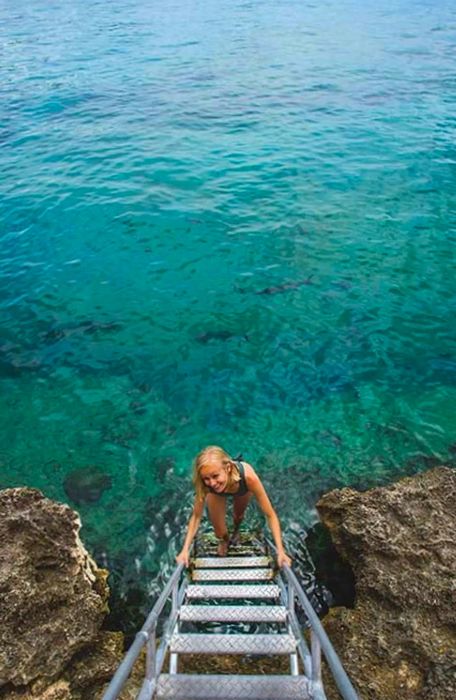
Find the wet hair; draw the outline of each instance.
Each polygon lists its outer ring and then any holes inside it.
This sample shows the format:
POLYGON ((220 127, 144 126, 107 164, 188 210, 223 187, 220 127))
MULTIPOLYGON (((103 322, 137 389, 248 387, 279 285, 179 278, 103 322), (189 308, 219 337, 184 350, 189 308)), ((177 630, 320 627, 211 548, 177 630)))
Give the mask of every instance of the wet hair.
POLYGON ((228 477, 227 486, 228 489, 235 484, 240 481, 240 474, 236 462, 231 458, 229 454, 220 447, 212 445, 205 448, 196 456, 193 462, 193 472, 192 479, 197 497, 204 499, 206 495, 210 490, 204 483, 201 474, 202 468, 215 461, 220 463, 228 472, 228 477))

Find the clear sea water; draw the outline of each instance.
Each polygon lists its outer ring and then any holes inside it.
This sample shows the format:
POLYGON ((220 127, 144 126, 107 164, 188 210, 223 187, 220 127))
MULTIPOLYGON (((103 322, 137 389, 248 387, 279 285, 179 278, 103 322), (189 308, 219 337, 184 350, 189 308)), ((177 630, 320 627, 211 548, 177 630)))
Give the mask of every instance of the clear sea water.
POLYGON ((170 567, 191 502, 190 461, 205 444, 218 443, 257 466, 289 533, 313 524, 318 494, 341 485, 365 488, 455 458, 456 359, 454 246, 456 235, 456 5, 448 0, 262 0, 114 0, 110 3, 92 0, 0 1, 0 209, 1 215, 0 486, 29 485, 80 510, 84 539, 100 561, 108 563, 126 590, 152 585, 159 571, 170 567), (107 488, 75 504, 63 486, 71 473, 86 469, 101 471, 107 488))

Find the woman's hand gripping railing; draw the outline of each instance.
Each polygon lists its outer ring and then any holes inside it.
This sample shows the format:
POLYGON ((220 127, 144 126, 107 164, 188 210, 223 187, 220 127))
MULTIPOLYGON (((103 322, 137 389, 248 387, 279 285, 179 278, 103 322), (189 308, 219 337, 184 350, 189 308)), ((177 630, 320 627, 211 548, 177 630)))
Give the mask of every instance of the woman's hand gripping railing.
POLYGON ((177 594, 179 581, 184 567, 180 563, 175 569, 152 609, 140 631, 136 635, 135 639, 116 672, 101 700, 116 700, 120 693, 144 645, 147 644, 146 675, 140 692, 137 700, 149 700, 152 696, 155 689, 157 675, 160 671, 156 658, 156 628, 158 619, 170 594, 173 594, 173 607, 172 616, 177 602, 177 594))
MULTIPOLYGON (((289 602, 292 597, 297 597, 308 619, 311 629, 312 681, 316 687, 322 689, 321 676, 321 651, 322 651, 331 670, 334 680, 343 700, 360 700, 333 646, 307 596, 289 565, 283 565, 280 570, 287 582, 289 602)), ((274 550, 275 546, 270 540, 266 539, 268 546, 274 550)))

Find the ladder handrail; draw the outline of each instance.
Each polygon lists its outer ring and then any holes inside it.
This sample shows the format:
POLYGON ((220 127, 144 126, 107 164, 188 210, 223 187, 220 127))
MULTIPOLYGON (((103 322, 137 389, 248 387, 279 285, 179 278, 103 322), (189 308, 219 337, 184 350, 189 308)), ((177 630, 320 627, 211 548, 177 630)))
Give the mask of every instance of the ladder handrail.
POLYGON ((137 633, 133 642, 117 670, 103 696, 101 700, 116 700, 118 697, 143 647, 149 639, 150 633, 155 630, 158 619, 169 596, 176 585, 177 585, 184 567, 184 564, 179 564, 175 568, 170 578, 161 593, 148 616, 141 630, 137 633))
MULTIPOLYGON (((284 565, 280 570, 283 574, 293 589, 301 605, 307 616, 312 630, 319 642, 327 662, 332 672, 335 683, 344 700, 359 700, 359 697, 352 684, 338 656, 311 603, 299 582, 295 574, 288 565, 284 565)), ((277 551, 275 545, 266 537, 266 542, 273 550, 277 551)))

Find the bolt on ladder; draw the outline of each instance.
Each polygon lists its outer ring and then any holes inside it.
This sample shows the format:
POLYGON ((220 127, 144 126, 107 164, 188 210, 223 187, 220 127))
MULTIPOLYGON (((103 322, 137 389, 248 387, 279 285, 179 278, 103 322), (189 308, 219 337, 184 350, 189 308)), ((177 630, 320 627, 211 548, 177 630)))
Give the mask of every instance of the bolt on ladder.
POLYGON ((190 570, 191 582, 186 581, 178 588, 181 566, 176 569, 104 695, 102 700, 114 700, 119 697, 121 689, 142 646, 147 643, 146 676, 137 700, 211 700, 218 698, 245 700, 255 698, 259 700, 326 700, 321 679, 320 656, 323 649, 344 700, 357 700, 357 696, 304 592, 288 566, 278 573, 274 570, 268 544, 250 539, 247 546, 230 547, 229 557, 218 557, 208 543, 203 554, 194 558, 190 570), (180 658, 190 655, 233 655, 288 656, 289 674, 246 675, 242 674, 179 673, 180 658), (303 595, 310 609, 305 608, 311 629, 311 650, 303 637, 294 607, 296 597, 302 602, 303 595), (155 632, 158 615, 170 595, 172 599, 172 607, 160 644, 156 650, 155 632), (170 659, 168 673, 162 673, 166 656, 170 659), (249 624, 254 631, 244 632, 249 624), (207 631, 215 625, 218 631, 207 631), (233 630, 241 625, 243 632, 233 630))

